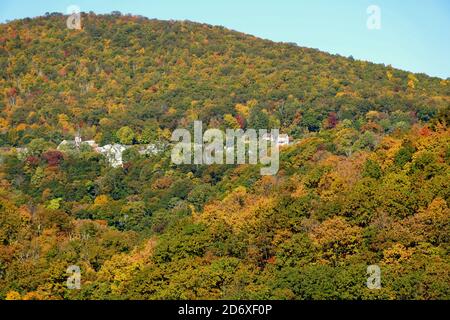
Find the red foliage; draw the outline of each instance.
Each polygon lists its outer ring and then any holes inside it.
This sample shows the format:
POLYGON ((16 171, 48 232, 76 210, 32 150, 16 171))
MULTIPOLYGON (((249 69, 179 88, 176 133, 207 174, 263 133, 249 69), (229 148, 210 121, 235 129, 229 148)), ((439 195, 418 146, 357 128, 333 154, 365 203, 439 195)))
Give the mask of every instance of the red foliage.
POLYGON ((330 128, 335 128, 338 122, 337 118, 337 114, 334 112, 330 112, 327 119, 326 124, 327 128, 332 129, 330 128))
POLYGON ((421 136, 430 136, 432 133, 432 131, 426 126, 422 128, 419 133, 420 133, 421 136))
POLYGON ((49 166, 57 166, 63 158, 63 153, 59 152, 61 151, 54 150, 50 150, 42 154, 42 158, 46 160, 49 166))
POLYGON ((30 165, 33 166, 37 166, 39 163, 39 158, 35 156, 29 156, 26 158, 26 162, 30 165))
POLYGON ((62 76, 63 77, 67 75, 67 70, 66 72, 65 68, 61 68, 58 72, 59 76, 62 76))
POLYGON ((17 94, 17 89, 15 88, 11 88, 7 91, 7 95, 10 97, 16 96, 17 94))
POLYGON ((277 257, 273 256, 271 257, 270 257, 266 260, 268 264, 272 264, 272 265, 276 263, 276 258, 277 257))
POLYGON ((123 165, 123 167, 124 171, 128 172, 129 170, 130 168, 131 170, 132 164, 131 162, 125 162, 123 165))
POLYGON ((237 121, 241 129, 245 128, 246 122, 244 118, 240 115, 237 115, 236 117, 236 121, 237 121))

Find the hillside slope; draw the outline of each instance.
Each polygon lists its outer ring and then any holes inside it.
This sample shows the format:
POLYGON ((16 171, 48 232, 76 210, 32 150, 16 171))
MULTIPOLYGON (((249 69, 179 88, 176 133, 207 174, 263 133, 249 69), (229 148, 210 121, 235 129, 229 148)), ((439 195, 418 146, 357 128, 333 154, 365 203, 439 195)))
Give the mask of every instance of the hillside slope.
POLYGON ((41 137, 57 143, 64 137, 72 137, 78 127, 82 127, 84 136, 106 143, 116 140, 115 132, 124 125, 130 126, 138 135, 147 128, 173 129, 178 126, 187 127, 197 118, 214 127, 235 125, 254 127, 279 127, 285 132, 298 137, 305 131, 318 131, 332 112, 338 120, 364 121, 366 112, 373 110, 386 114, 395 114, 394 123, 383 123, 384 130, 388 131, 399 121, 414 122, 418 120, 428 120, 439 112, 448 115, 450 81, 404 72, 388 67, 331 55, 315 50, 263 40, 223 28, 189 22, 160 21, 130 16, 82 14, 82 30, 71 30, 66 27, 66 17, 58 14, 40 18, 19 20, 0 25, 0 91, 4 94, 0 104, 0 144, 17 146, 26 144, 34 137, 41 137))
POLYGON ((418 75, 286 44, 277 44, 221 28, 186 22, 165 22, 118 15, 97 16, 83 15, 83 31, 68 30, 61 14, 0 24, 0 88, 4 94, 0 108, 0 299, 450 299, 450 176, 449 81, 418 75), (215 128, 278 128, 296 138, 294 143, 281 149, 278 175, 261 177, 258 165, 176 165, 171 162, 170 149, 156 155, 139 153, 140 144, 169 139, 172 128, 189 127, 196 118, 215 128), (103 156, 89 147, 57 150, 56 145, 64 138, 72 138, 79 129, 84 139, 93 138, 100 143, 119 141, 134 144, 123 154, 124 166, 111 167, 103 156), (81 269, 81 287, 75 291, 66 286, 70 265, 81 269), (375 264, 381 271, 381 288, 369 289, 367 267, 375 264), (10 146, 27 146, 19 152, 10 146))

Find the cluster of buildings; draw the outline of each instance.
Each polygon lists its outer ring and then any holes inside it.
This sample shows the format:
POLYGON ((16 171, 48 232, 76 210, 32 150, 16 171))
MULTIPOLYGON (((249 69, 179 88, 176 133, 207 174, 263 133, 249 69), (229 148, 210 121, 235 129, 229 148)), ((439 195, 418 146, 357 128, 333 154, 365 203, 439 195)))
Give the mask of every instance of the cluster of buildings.
MULTIPOLYGON (((83 141, 80 135, 78 133, 73 140, 63 140, 57 147, 58 150, 70 149, 74 150, 79 149, 83 146, 88 146, 97 152, 105 156, 107 160, 112 167, 121 167, 123 164, 123 152, 132 147, 128 145, 117 144, 108 144, 100 147, 94 140, 89 140, 83 141)), ((276 144, 280 147, 290 145, 290 140, 288 134, 281 134, 275 138, 269 134, 262 138, 276 144)), ((138 152, 142 155, 146 154, 155 155, 163 150, 153 143, 139 148, 138 152)))
MULTIPOLYGON (((95 151, 104 155, 107 160, 112 167, 121 167, 123 164, 123 152, 131 147, 131 146, 119 144, 108 144, 104 146, 100 146, 93 140, 83 141, 79 135, 77 135, 74 140, 64 140, 59 144, 57 148, 58 150, 67 149, 78 149, 84 145, 91 147, 95 151)), ((141 148, 137 151, 141 154, 157 154, 162 151, 158 146, 153 144, 150 144, 141 148)))

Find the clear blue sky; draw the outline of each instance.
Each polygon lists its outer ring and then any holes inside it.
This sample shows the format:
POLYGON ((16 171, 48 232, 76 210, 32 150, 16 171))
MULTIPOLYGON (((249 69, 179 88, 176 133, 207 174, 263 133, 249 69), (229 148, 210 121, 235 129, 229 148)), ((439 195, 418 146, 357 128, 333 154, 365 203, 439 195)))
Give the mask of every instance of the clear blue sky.
POLYGON ((107 13, 117 10, 122 12, 142 15, 150 18, 184 20, 184 19, 222 26, 275 41, 294 42, 300 45, 319 49, 325 51, 379 63, 391 64, 395 67, 415 72, 421 72, 444 78, 450 77, 450 0, 279 0, 118 0, 103 0, 99 1, 85 0, 0 0, 0 22, 19 18, 39 16, 47 12, 65 12, 68 5, 77 5, 85 12, 107 13), (381 10, 381 30, 369 30, 366 25, 368 15, 366 10, 369 5, 378 5, 381 10))

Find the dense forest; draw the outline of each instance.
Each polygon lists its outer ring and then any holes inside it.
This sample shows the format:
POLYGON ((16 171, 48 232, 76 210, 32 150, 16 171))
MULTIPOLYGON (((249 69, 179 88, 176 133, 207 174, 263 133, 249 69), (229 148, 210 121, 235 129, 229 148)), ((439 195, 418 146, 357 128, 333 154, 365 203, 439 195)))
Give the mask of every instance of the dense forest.
POLYGON ((276 43, 215 26, 184 21, 160 21, 114 12, 108 15, 82 14, 82 30, 67 29, 65 16, 57 13, 0 24, 0 299, 450 299, 450 130, 450 81, 327 53, 289 43, 276 43), (168 147, 158 154, 139 154, 138 147, 152 142, 167 146, 175 128, 191 128, 195 120, 201 120, 208 128, 277 128, 291 136, 293 143, 281 149, 279 173, 275 176, 261 176, 256 165, 173 165, 168 147), (134 146, 124 152, 124 166, 112 168, 103 156, 86 146, 77 150, 56 150, 62 139, 72 140, 78 131, 85 140, 92 139, 100 144, 121 143, 134 146), (380 290, 366 288, 368 265, 378 265, 382 273, 380 290), (68 266, 77 265, 81 270, 81 289, 71 291, 66 285, 68 266))

